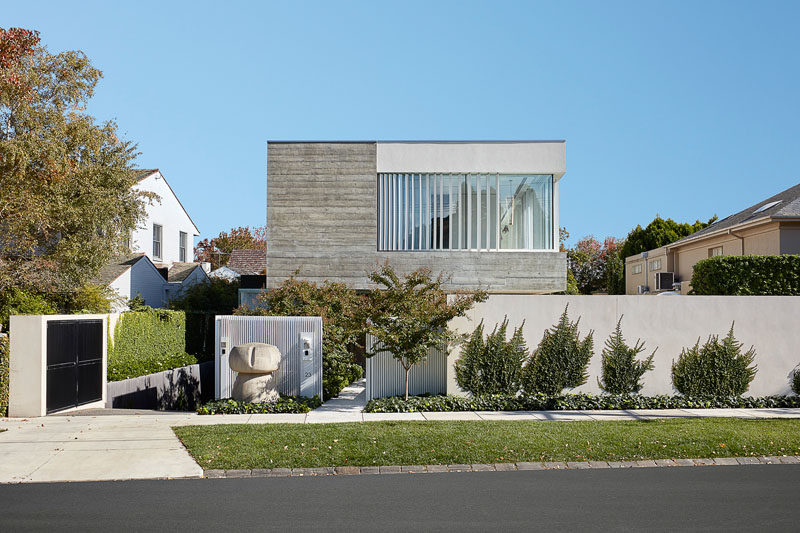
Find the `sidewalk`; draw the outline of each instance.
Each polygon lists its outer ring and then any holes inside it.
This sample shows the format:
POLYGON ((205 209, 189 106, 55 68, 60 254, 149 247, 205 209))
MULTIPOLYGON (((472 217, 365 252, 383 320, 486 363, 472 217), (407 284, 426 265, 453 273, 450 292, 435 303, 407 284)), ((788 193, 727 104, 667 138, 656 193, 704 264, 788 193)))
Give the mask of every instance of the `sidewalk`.
POLYGON ((800 418, 800 409, 682 409, 660 410, 473 412, 387 413, 363 413, 365 398, 363 381, 345 388, 339 397, 306 414, 199 415, 187 413, 110 410, 99 410, 38 418, 18 419, 0 419, 0 441, 0 482, 34 482, 202 477, 203 469, 196 464, 171 430, 171 426, 231 424, 304 423, 325 423, 414 420, 421 421, 454 420, 529 420, 552 421, 601 420, 641 420, 684 417, 726 417, 748 419, 779 418, 800 418))

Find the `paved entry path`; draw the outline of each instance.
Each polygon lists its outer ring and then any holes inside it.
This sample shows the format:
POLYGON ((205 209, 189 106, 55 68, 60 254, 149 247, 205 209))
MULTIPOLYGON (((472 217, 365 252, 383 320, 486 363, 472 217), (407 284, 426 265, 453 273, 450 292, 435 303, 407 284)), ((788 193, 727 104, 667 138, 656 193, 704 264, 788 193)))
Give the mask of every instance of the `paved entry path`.
POLYGON ((307 423, 344 422, 359 422, 363 421, 363 410, 366 404, 365 379, 361 379, 342 390, 337 398, 331 399, 318 408, 307 414, 305 421, 307 423))

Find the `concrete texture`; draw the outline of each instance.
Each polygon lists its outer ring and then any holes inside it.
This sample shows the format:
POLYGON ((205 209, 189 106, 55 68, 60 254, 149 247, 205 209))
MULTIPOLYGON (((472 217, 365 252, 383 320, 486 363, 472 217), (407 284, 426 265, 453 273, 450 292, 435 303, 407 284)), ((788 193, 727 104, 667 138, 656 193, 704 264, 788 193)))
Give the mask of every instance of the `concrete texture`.
MULTIPOLYGON (((298 271, 297 278, 317 282, 328 280, 348 283, 359 289, 370 288, 367 273, 388 260, 401 273, 429 266, 435 273, 453 274, 446 286, 450 289, 481 287, 493 292, 540 293, 564 291, 566 283, 566 254, 558 251, 490 252, 477 251, 377 252, 377 143, 292 143, 270 142, 268 148, 267 224, 271 232, 267 264, 267 286, 275 286, 298 271)), ((554 143, 552 149, 562 153, 561 159, 545 154, 539 161, 542 165, 546 159, 553 168, 544 168, 538 164, 526 172, 558 175, 563 172, 564 143, 554 143)), ((468 164, 464 158, 461 163, 476 167, 469 172, 483 171, 480 160, 468 164)), ((486 144, 488 152, 500 150, 502 145, 486 144)), ((554 191, 555 218, 557 227, 557 192, 554 191)), ((533 151, 540 150, 545 144, 535 143, 533 151)), ((398 155, 394 160, 403 161, 405 156, 398 155)), ((451 172, 466 171, 460 168, 451 172)), ((515 142, 515 149, 522 145, 515 142)))
POLYGON ((206 362, 124 380, 107 383, 106 407, 128 409, 192 409, 197 407, 203 402, 213 398, 214 388, 214 361, 206 362))

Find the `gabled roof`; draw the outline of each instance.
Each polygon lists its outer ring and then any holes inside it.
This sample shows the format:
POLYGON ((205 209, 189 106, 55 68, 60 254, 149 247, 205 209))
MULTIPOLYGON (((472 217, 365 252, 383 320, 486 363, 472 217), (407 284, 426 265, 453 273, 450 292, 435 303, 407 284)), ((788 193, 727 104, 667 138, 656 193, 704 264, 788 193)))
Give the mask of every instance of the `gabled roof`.
POLYGON ((130 171, 134 178, 137 183, 141 181, 147 177, 159 171, 158 169, 133 169, 130 171))
POLYGON ((200 234, 199 230, 189 214, 188 213, 179 198, 171 187, 168 182, 159 169, 132 169, 131 171, 136 178, 136 183, 138 184, 146 178, 156 173, 160 175, 166 185, 177 201, 181 208, 189 219, 195 230, 195 236, 200 234))
POLYGON ((800 183, 769 198, 763 200, 739 212, 717 221, 703 229, 673 243, 669 245, 670 247, 690 241, 706 235, 733 228, 742 224, 762 219, 800 218, 800 183))
POLYGON ((114 257, 109 263, 102 267, 98 274, 94 277, 92 281, 97 284, 104 285, 108 285, 118 278, 139 261, 143 259, 147 259, 145 254, 141 253, 114 257))
POLYGON ((226 266, 230 269, 241 275, 259 275, 264 273, 266 268, 266 250, 246 249, 233 250, 226 266))
POLYGON ((167 281, 171 283, 182 282, 192 274, 196 268, 203 268, 199 263, 176 262, 169 268, 167 281))

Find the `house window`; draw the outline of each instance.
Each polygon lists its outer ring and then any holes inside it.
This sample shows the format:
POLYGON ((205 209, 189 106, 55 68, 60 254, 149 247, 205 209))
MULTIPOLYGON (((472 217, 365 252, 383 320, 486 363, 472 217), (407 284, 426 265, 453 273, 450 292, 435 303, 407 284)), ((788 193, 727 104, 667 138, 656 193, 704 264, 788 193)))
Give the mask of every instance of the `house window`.
POLYGON ((723 254, 723 249, 722 245, 717 247, 709 248, 708 253, 708 257, 715 257, 722 256, 723 254))
POLYGON ((642 264, 637 264, 632 267, 632 274, 641 274, 642 272, 642 264))
POLYGON ((654 271, 662 269, 661 268, 661 259, 657 259, 650 262, 650 269, 654 271))
POLYGON ((162 226, 157 224, 153 224, 153 259, 162 259, 162 226))
POLYGON ((412 250, 553 250, 553 175, 455 174, 378 174, 378 249, 382 251, 412 250))
POLYGON ((186 262, 187 235, 187 233, 181 231, 179 234, 179 262, 186 262))

